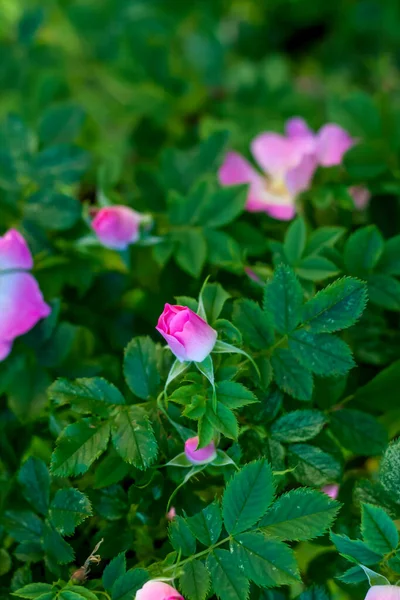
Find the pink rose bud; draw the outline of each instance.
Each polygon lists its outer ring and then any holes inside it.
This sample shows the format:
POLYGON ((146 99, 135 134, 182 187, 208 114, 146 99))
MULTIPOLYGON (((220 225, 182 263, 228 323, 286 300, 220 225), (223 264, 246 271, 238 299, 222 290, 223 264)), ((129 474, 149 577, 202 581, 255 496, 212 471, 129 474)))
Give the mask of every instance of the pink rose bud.
POLYGON ((99 240, 105 247, 118 250, 124 250, 131 244, 135 243, 139 239, 140 231, 140 224, 143 219, 141 214, 126 206, 112 206, 99 209, 92 222, 92 227, 96 234, 99 240))
POLYGON ((379 585, 377 586, 372 586, 369 590, 366 596, 365 600, 400 600, 400 587, 395 586, 391 585, 379 585))
POLYGON ((330 484, 323 487, 322 490, 324 493, 333 499, 337 499, 339 492, 339 487, 341 487, 337 484, 330 484))
POLYGON ((166 340, 171 350, 180 362, 189 361, 202 362, 211 352, 215 344, 217 337, 217 332, 188 307, 176 305, 171 305, 166 303, 163 312, 159 318, 156 329, 166 340))
POLYGON ((175 507, 172 506, 170 510, 167 512, 166 516, 167 520, 172 521, 176 516, 176 511, 175 507))
POLYGON ((348 190, 353 199, 356 210, 362 210, 367 207, 371 197, 369 190, 364 186, 351 186, 348 190))
POLYGON ((152 580, 144 584, 144 585, 136 594, 135 600, 186 600, 178 592, 178 591, 166 583, 159 581, 152 580))
POLYGON ((187 458, 192 464, 196 465, 200 465, 207 464, 211 462, 217 457, 217 453, 216 448, 214 442, 212 442, 203 448, 198 449, 199 440, 198 435, 194 437, 189 439, 185 443, 185 454, 187 458))
POLYGON ((10 353, 14 339, 19 336, 24 334, 34 327, 38 321, 50 314, 51 308, 45 303, 36 279, 28 272, 33 266, 32 256, 25 240, 18 231, 11 229, 4 236, 0 236, 0 360, 4 359, 10 353))

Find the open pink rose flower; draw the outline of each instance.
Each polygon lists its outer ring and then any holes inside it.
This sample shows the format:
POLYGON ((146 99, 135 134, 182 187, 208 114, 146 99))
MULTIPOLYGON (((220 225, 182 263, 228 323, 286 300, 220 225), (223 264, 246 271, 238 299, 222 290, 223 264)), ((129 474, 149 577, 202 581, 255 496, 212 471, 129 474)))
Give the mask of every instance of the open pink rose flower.
POLYGON ((211 327, 199 316, 187 307, 178 305, 171 305, 166 303, 163 312, 160 316, 156 328, 161 334, 167 342, 171 350, 180 362, 189 361, 202 362, 211 352, 215 344, 217 337, 217 332, 211 327))
POLYGON ((372 586, 369 590, 366 596, 365 600, 400 600, 400 587, 391 585, 382 585, 377 586, 372 586))
POLYGON ((26 242, 18 231, 11 229, 4 236, 0 237, 0 360, 6 358, 10 352, 15 338, 24 334, 34 327, 38 321, 50 314, 51 309, 44 301, 43 296, 35 279, 28 271, 34 266, 31 254, 26 242))
POLYGON ((211 462, 217 457, 217 453, 216 448, 214 442, 212 442, 206 446, 202 448, 198 449, 199 440, 198 435, 189 439, 185 443, 185 454, 187 458, 192 464, 196 465, 200 465, 207 464, 211 462))
POLYGON ((135 600, 186 600, 178 592, 178 591, 168 584, 160 581, 153 580, 146 583, 144 585, 136 594, 135 600))
POLYGON ((123 250, 138 240, 140 235, 140 224, 143 219, 143 215, 126 206, 121 206, 102 207, 96 214, 91 225, 99 240, 105 247, 118 250, 123 250))

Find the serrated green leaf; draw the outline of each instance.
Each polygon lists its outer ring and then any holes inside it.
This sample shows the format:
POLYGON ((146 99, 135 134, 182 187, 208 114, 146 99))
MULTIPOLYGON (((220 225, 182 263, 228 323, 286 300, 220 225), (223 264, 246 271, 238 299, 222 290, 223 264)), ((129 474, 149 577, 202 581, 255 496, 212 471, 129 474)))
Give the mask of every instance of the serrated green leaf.
POLYGON ((319 292, 308 302, 304 305, 302 323, 311 333, 331 333, 349 327, 355 323, 361 315, 365 307, 367 297, 365 284, 361 281, 348 277, 344 277, 331 284, 319 292))
POLYGON ((107 418, 110 408, 116 405, 125 405, 125 399, 115 386, 102 378, 96 377, 94 378, 82 378, 72 381, 62 378, 57 379, 50 387, 48 391, 49 397, 59 406, 69 403, 77 412, 84 413, 94 413, 107 418))
POLYGON ((206 314, 208 318, 208 322, 212 324, 217 320, 221 312, 226 301, 230 298, 230 294, 218 283, 208 283, 205 287, 203 291, 203 302, 206 314))
POLYGON ((330 536, 333 543, 336 547, 339 553, 352 557, 358 562, 364 565, 368 566, 376 564, 380 562, 382 558, 382 553, 377 553, 368 547, 367 544, 360 540, 351 540, 348 536, 336 534, 332 532, 330 536))
POLYGON ((185 597, 189 600, 205 600, 210 586, 210 576, 205 566, 198 560, 192 560, 184 565, 182 574, 180 577, 180 588, 185 597))
POLYGON ((263 305, 264 311, 271 315, 275 324, 277 331, 282 334, 290 332, 297 326, 300 321, 301 315, 301 309, 303 301, 303 292, 300 284, 294 273, 290 267, 284 265, 280 265, 275 270, 273 278, 267 282, 264 293, 264 298, 263 305))
POLYGON ((286 232, 284 240, 284 250, 288 263, 292 266, 297 264, 303 254, 306 244, 306 239, 307 233, 306 228, 306 224, 303 218, 299 216, 291 223, 286 232))
POLYGON ((345 245, 344 252, 344 263, 347 270, 350 274, 363 278, 370 274, 379 261, 384 249, 384 240, 378 228, 374 225, 370 225, 359 229, 350 236, 345 245))
POLYGON ((187 523, 194 536, 204 545, 208 547, 216 543, 220 536, 222 528, 222 518, 220 505, 216 502, 214 502, 197 514, 187 519, 187 523))
POLYGON ((370 300, 373 303, 388 310, 400 311, 400 282, 395 278, 385 274, 372 274, 367 278, 368 288, 368 292, 370 300))
POLYGON ((112 600, 133 600, 137 591, 148 581, 148 572, 142 569, 131 569, 116 580, 112 587, 112 591, 111 596, 112 600))
POLYGON ((152 428, 145 411, 139 406, 132 405, 120 410, 112 422, 112 442, 118 454, 127 462, 142 470, 146 469, 155 459, 157 455, 157 443, 152 428))
POLYGON ((400 476, 400 439, 397 439, 390 443, 384 454, 380 464, 380 470, 379 474, 380 480, 386 491, 390 493, 395 502, 400 503, 400 490, 399 486, 400 476))
POLYGON ((309 440, 314 437, 320 432, 327 421, 325 415, 321 412, 317 410, 301 410, 293 411, 281 417, 272 424, 271 429, 272 437, 280 441, 289 442, 296 442, 309 440))
POLYGON ((335 518, 340 506, 338 502, 331 499, 328 495, 316 490, 304 488, 298 488, 283 495, 276 501, 258 524, 268 535, 281 540, 296 541, 307 541, 322 535, 330 528, 335 518))
POLYGON ((173 520, 169 528, 169 537, 172 545, 177 552, 181 552, 185 556, 190 556, 196 552, 196 540, 189 527, 185 519, 177 515, 173 520))
POLYGON ((231 381, 222 381, 217 384, 217 397, 220 402, 230 409, 236 409, 251 404, 259 402, 256 396, 249 390, 246 387, 239 383, 231 381))
POLYGON ((352 567, 339 576, 338 579, 343 582, 347 584, 357 584, 367 580, 367 576, 363 569, 357 565, 352 567))
POLYGON ((51 473, 56 477, 77 476, 83 474, 89 469, 91 465, 105 450, 108 444, 110 433, 110 425, 108 422, 98 423, 90 419, 83 419, 80 421, 67 426, 62 432, 57 440, 57 446, 53 453, 51 463, 51 473))
POLYGON ((58 564, 66 564, 72 562, 74 559, 74 552, 72 548, 62 537, 51 522, 45 522, 44 526, 43 543, 43 547, 46 553, 52 560, 58 564))
POLYGON ((315 374, 325 376, 338 375, 342 375, 348 372, 355 364, 349 347, 342 339, 330 334, 314 334, 304 330, 300 330, 290 334, 289 341, 289 347, 293 354, 302 366, 315 374))
POLYGON ((193 277, 198 278, 200 275, 207 257, 207 245, 203 230, 195 227, 183 229, 173 236, 178 243, 177 249, 174 255, 177 263, 181 269, 193 277))
POLYGON ((128 386, 135 395, 145 400, 156 395, 160 380, 160 376, 158 371, 156 346, 152 340, 148 337, 134 337, 126 348, 124 354, 124 366, 123 364, 124 373, 128 386))
POLYGON ((248 464, 235 474, 227 486, 223 498, 223 513, 224 523, 228 533, 233 534, 239 533, 244 531, 253 525, 261 518, 268 508, 272 501, 274 496, 274 484, 271 467, 265 458, 248 464))
POLYGON ((288 467, 293 469, 293 475, 295 479, 304 485, 315 486, 321 486, 337 480, 341 477, 341 464, 331 455, 317 447, 312 446, 308 444, 293 444, 288 447, 288 467))
POLYGON ((271 364, 273 368, 274 376, 277 385, 284 391, 298 400, 307 401, 311 400, 313 388, 313 379, 312 374, 305 369, 298 361, 290 349, 282 348, 277 348, 274 352, 271 358, 271 364))
POLYGON ((243 571, 247 577, 259 586, 268 587, 295 583, 299 581, 298 569, 295 557, 292 550, 282 542, 269 539, 265 534, 258 532, 249 532, 234 536, 233 553, 237 558, 238 564, 243 565, 243 571))
POLYGON ((39 541, 42 535, 43 525, 42 521, 35 513, 28 511, 14 511, 10 510, 5 512, 2 521, 5 528, 12 538, 19 542, 30 541, 39 541))
POLYGON ((227 437, 236 440, 239 434, 239 429, 237 420, 234 413, 226 406, 222 403, 217 401, 215 410, 210 402, 208 403, 207 408, 206 417, 213 427, 227 437))
POLYGON ((69 536, 73 534, 76 527, 80 524, 87 518, 92 515, 91 505, 89 499, 81 492, 77 489, 71 488, 66 488, 57 491, 51 503, 50 510, 50 517, 57 530, 64 536, 69 536))
POLYGON ((112 559, 106 567, 103 572, 102 579, 102 583, 105 590, 110 591, 117 579, 125 574, 126 570, 126 559, 125 554, 126 553, 122 552, 112 559))
POLYGON ((52 585, 45 583, 31 583, 14 592, 13 595, 26 599, 35 599, 44 594, 50 592, 54 589, 52 585))
POLYGON ((72 585, 67 588, 69 592, 72 592, 87 600, 98 600, 98 598, 95 593, 88 589, 82 585, 72 585))
POLYGON ((217 596, 221 600, 247 600, 249 593, 249 581, 238 567, 237 563, 233 559, 232 554, 226 550, 215 549, 210 555, 207 561, 207 567, 211 576, 212 587, 217 596))
POLYGON ((330 423, 332 432, 341 444, 347 449, 359 455, 372 456, 382 453, 386 446, 388 441, 386 428, 373 416, 361 411, 350 409, 341 409, 332 413, 330 423))
POLYGON ((362 504, 361 509, 362 509, 361 528, 363 538, 365 542, 371 549, 380 554, 385 554, 389 553, 396 548, 399 542, 399 535, 396 527, 392 520, 388 515, 383 508, 367 504, 362 504))
POLYGON ((234 324, 240 331, 245 342, 252 347, 256 349, 265 349, 270 347, 274 340, 274 336, 273 323, 268 313, 263 311, 257 303, 251 300, 245 299, 241 299, 236 301, 234 305, 232 319, 234 324))
POLYGON ((22 466, 18 474, 18 481, 22 489, 23 495, 36 511, 43 515, 47 514, 49 504, 50 486, 50 478, 47 466, 42 460, 31 456, 22 466))

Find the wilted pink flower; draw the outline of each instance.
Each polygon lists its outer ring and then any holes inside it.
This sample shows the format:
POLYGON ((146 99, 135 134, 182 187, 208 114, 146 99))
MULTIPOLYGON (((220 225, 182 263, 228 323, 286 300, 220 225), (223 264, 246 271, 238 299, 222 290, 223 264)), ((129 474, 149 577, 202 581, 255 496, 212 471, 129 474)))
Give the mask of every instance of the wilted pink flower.
POLYGON ((186 600, 178 592, 178 591, 166 583, 159 581, 152 580, 144 584, 144 585, 136 594, 135 600, 186 600))
POLYGON ((176 511, 175 507, 172 506, 168 512, 167 512, 166 516, 167 520, 172 521, 176 516, 176 511))
POLYGON ((189 361, 202 362, 211 352, 215 344, 217 337, 217 332, 211 327, 199 316, 187 307, 178 305, 171 305, 166 303, 163 312, 160 316, 156 328, 166 340, 171 350, 180 362, 189 361))
POLYGON ((367 207, 371 197, 369 190, 364 186, 353 186, 349 188, 349 192, 353 199, 356 209, 361 210, 367 207))
POLYGON ((126 206, 117 206, 105 207, 98 210, 92 222, 92 227, 101 243, 106 247, 118 250, 124 250, 131 244, 135 243, 139 239, 140 231, 140 224, 143 219, 143 215, 126 206))
POLYGON ((337 499, 339 492, 339 487, 341 487, 337 484, 328 484, 322 488, 322 491, 327 495, 333 499, 337 499))
POLYGON ((31 254, 25 240, 18 231, 11 229, 4 236, 0 237, 0 360, 4 359, 10 353, 14 339, 32 329, 39 320, 48 316, 51 311, 50 307, 45 303, 42 294, 34 277, 28 271, 34 266, 31 254))
POLYGON ((199 465, 206 464, 212 462, 216 458, 217 454, 216 448, 214 442, 212 442, 203 448, 198 449, 199 440, 198 436, 196 436, 185 441, 185 454, 187 458, 191 463, 195 465, 199 465))
POLYGON ((400 600, 400 587, 395 586, 391 585, 380 585, 378 586, 372 586, 369 590, 366 596, 365 600, 400 600))

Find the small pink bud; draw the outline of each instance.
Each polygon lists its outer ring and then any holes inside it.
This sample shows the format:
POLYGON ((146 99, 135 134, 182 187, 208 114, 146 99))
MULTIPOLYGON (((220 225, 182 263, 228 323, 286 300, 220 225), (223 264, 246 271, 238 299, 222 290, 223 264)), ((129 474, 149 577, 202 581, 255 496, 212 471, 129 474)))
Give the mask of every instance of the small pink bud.
POLYGON ((351 186, 348 190, 353 199, 356 210, 362 210, 367 207, 371 197, 369 190, 364 186, 351 186))
POLYGON ((216 458, 217 454, 216 448, 214 442, 212 442, 203 448, 198 449, 199 440, 198 435, 194 437, 189 439, 185 443, 185 454, 187 458, 192 464, 197 465, 207 464, 211 462, 216 458))
POLYGON ((189 361, 202 362, 211 352, 215 344, 217 337, 217 332, 211 327, 199 316, 187 307, 178 305, 171 305, 166 303, 163 312, 159 318, 156 329, 164 338, 167 342, 171 350, 180 362, 189 361))
POLYGON ((167 520, 172 521, 176 516, 176 511, 175 507, 172 506, 170 510, 167 512, 166 516, 167 520))
POLYGON ((392 585, 380 585, 376 586, 372 586, 369 590, 366 596, 365 600, 400 600, 400 587, 392 585))
POLYGON ((126 206, 115 206, 105 207, 98 210, 92 222, 92 227, 101 243, 106 247, 118 250, 124 250, 131 244, 135 243, 139 239, 140 231, 140 224, 143 219, 143 215, 126 206))
POLYGON ((159 581, 152 580, 144 584, 144 585, 136 594, 135 600, 186 600, 178 592, 178 591, 168 584, 163 582, 159 581))
POLYGON ((337 484, 328 484, 322 488, 322 491, 327 495, 333 499, 337 499, 339 492, 339 487, 341 487, 337 484))

